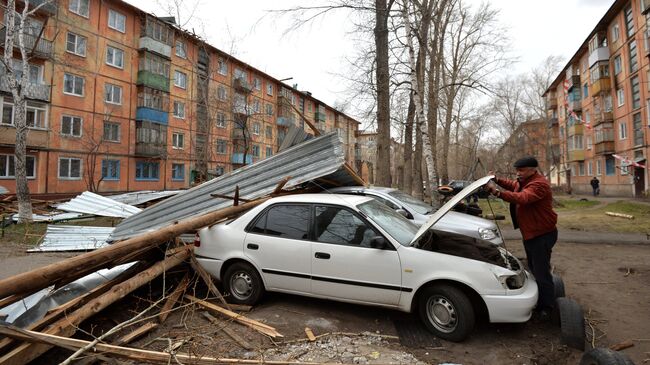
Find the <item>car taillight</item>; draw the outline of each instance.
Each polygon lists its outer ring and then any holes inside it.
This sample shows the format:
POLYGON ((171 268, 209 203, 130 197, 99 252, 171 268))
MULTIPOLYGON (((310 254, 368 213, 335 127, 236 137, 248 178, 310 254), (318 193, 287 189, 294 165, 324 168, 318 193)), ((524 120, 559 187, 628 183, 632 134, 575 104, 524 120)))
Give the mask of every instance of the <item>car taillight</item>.
POLYGON ((200 237, 198 233, 195 235, 194 242, 194 246, 196 247, 200 247, 201 242, 200 241, 200 237))

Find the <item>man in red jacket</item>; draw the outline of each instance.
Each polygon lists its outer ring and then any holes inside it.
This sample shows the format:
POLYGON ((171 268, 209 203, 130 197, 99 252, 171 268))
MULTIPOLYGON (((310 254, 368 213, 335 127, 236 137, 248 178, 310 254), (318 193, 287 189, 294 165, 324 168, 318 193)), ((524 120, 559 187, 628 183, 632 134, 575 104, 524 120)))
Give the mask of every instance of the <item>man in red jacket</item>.
POLYGON ((529 269, 533 274, 538 284, 539 294, 537 309, 541 320, 549 320, 555 301, 554 286, 550 266, 551 255, 552 249, 557 240, 558 233, 556 228, 557 216, 552 207, 552 193, 548 180, 537 171, 538 163, 534 157, 525 157, 517 160, 514 164, 516 171, 517 180, 496 178, 496 182, 502 189, 493 184, 488 184, 488 189, 490 193, 510 203, 510 212, 515 229, 520 228, 526 253, 529 269))

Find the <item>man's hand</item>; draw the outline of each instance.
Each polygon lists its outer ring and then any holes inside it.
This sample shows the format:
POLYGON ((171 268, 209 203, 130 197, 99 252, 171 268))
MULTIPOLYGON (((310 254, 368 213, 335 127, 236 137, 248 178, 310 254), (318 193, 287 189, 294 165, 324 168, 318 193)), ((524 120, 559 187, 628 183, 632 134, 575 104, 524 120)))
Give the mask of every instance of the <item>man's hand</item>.
POLYGON ((491 180, 486 184, 485 189, 492 195, 497 196, 498 194, 498 189, 496 183, 493 181, 491 180))

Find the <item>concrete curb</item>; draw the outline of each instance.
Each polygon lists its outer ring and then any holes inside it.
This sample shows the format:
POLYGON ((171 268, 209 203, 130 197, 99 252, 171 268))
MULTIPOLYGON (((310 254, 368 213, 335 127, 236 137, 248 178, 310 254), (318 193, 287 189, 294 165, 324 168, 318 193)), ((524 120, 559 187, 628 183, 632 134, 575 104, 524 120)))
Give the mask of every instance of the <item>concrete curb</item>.
MULTIPOLYGON (((594 232, 588 231, 566 230, 559 229, 558 242, 569 243, 583 243, 608 244, 617 245, 622 244, 645 245, 650 245, 650 236, 645 234, 633 233, 594 232)), ((510 228, 501 230, 504 240, 522 240, 519 230, 510 228)))

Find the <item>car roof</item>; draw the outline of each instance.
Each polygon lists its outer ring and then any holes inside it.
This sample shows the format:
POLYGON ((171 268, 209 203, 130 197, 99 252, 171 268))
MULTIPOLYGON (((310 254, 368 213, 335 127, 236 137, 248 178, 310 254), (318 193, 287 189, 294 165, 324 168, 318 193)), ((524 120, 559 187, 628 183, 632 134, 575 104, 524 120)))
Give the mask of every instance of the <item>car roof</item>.
POLYGON ((330 189, 328 190, 335 193, 338 192, 362 191, 369 192, 374 192, 372 191, 386 193, 396 190, 398 190, 394 188, 374 186, 369 187, 361 186, 348 186, 344 187, 338 187, 330 189))
POLYGON ((372 200, 372 198, 363 196, 340 194, 324 194, 294 194, 273 198, 269 200, 269 204, 281 202, 311 203, 337 204, 339 205, 354 206, 367 201, 372 200))

